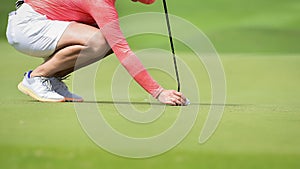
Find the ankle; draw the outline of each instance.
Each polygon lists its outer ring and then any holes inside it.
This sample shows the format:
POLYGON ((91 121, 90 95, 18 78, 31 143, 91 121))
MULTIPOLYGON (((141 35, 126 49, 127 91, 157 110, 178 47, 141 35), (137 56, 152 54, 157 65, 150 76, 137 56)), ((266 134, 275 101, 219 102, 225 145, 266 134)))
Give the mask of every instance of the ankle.
POLYGON ((35 69, 36 70, 34 70, 30 73, 30 77, 49 77, 49 75, 48 75, 42 71, 39 71, 35 69))

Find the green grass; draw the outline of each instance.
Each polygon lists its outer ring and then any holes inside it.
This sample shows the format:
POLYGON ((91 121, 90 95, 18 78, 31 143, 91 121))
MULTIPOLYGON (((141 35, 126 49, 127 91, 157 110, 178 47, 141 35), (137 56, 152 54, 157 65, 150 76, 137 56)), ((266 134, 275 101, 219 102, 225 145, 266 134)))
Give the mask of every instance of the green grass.
MULTIPOLYGON (((278 1, 280 0, 271 1, 269 0, 265 1, 255 0, 251 1, 241 0, 234 0, 224 1, 220 0, 206 1, 168 1, 169 13, 183 18, 194 24, 206 34, 214 44, 219 52, 234 53, 232 52, 243 53, 248 52, 255 53, 299 53, 300 51, 299 45, 300 15, 298 15, 300 7, 300 1, 296 0, 278 1)), ((139 5, 137 8, 136 4, 125 1, 121 1, 116 4, 120 12, 120 17, 139 12, 164 12, 160 1, 157 1, 153 6, 139 5)), ((136 48, 146 41, 142 39, 133 44, 136 48)), ((157 44, 156 39, 152 38, 148 43, 157 44)), ((174 27, 179 25, 171 25, 174 27)), ((160 23, 164 25, 166 23, 160 23)))
MULTIPOLYGON (((300 72, 298 66, 300 62, 300 55, 222 54, 221 58, 224 65, 227 81, 227 103, 223 118, 216 132, 207 143, 200 145, 197 141, 209 108, 209 91, 207 91, 208 80, 203 72, 199 74, 198 80, 203 86, 198 87, 203 98, 196 124, 192 129, 189 135, 177 147, 166 153, 152 158, 144 159, 129 159, 113 155, 100 148, 91 141, 82 130, 79 123, 72 103, 39 103, 24 95, 17 90, 16 86, 22 78, 22 73, 30 68, 34 68, 41 60, 28 57, 17 52, 5 42, 0 41, 0 49, 3 54, 1 58, 1 90, 2 96, 0 100, 0 168, 10 169, 63 168, 131 168, 199 168, 228 169, 239 168, 294 169, 299 168, 300 148, 300 136, 299 132, 300 124, 300 95, 299 82, 300 72)), ((115 129, 133 136, 141 137, 159 133, 171 124, 176 119, 179 109, 175 107, 167 107, 162 117, 154 123, 143 125, 132 124, 122 118, 116 111, 113 104, 104 104, 98 103, 99 108, 104 112, 105 117, 115 129)), ((111 99, 108 90, 110 86, 110 72, 118 63, 114 56, 104 60, 96 79, 97 89, 97 97, 102 101, 111 99)), ((131 97, 135 102, 149 98, 134 82, 131 86, 131 97)), ((181 58, 187 61, 192 69, 198 70, 196 62, 191 55, 184 55, 180 53, 181 58)), ((164 82, 156 72, 150 72, 159 81, 164 82)), ((135 105, 140 109, 147 109, 146 105, 135 105)), ((71 86, 72 80, 66 81, 71 86)))
MULTIPOLYGON (((196 78, 201 96, 201 104, 196 123, 187 137, 175 148, 161 155, 146 159, 130 159, 113 155, 100 148, 89 139, 80 126, 73 104, 69 103, 58 104, 37 102, 19 92, 16 86, 21 80, 24 72, 37 66, 42 60, 26 56, 17 52, 4 41, 0 40, 0 49, 1 53, 0 62, 1 89, 0 108, 0 168, 7 169, 53 169, 126 168, 130 169, 141 168, 166 168, 179 169, 183 168, 228 169, 293 169, 300 168, 300 90, 299 86, 300 82, 300 56, 299 39, 300 17, 299 13, 300 5, 300 0, 272 1, 261 1, 232 0, 195 1, 168 1, 169 12, 190 21, 205 33, 213 43, 220 54, 226 75, 227 87, 227 97, 224 115, 218 128, 209 141, 201 145, 197 141, 208 111, 210 107, 209 102, 211 98, 209 79, 203 66, 185 46, 176 40, 175 44, 178 56, 190 65, 196 78)), ((109 123, 117 130, 132 136, 141 137, 150 136, 162 132, 173 123, 180 110, 176 107, 167 107, 160 119, 152 123, 144 125, 133 124, 121 117, 113 104, 98 103, 97 105, 109 123)), ((113 55, 102 62, 96 78, 96 86, 97 101, 108 101, 112 99, 110 90, 112 72, 119 63, 113 55)), ((150 35, 144 35, 129 38, 130 45, 136 50, 152 47, 169 49, 168 38, 150 35)), ((138 12, 163 12, 160 0, 150 6, 118 0, 116 4, 121 17, 138 12)), ((5 1, 0 7, 0 38, 4 40, 7 17, 6 13, 14 9, 14 1, 5 1)), ((149 96, 135 83, 130 83, 130 101, 144 102, 149 100, 149 96)), ((160 84, 168 88, 175 88, 175 81, 167 75, 157 71, 151 70, 150 72, 160 84)), ((146 111, 150 105, 133 105, 137 110, 146 111)), ((65 82, 71 87, 72 78, 65 82)), ((123 78, 130 78, 123 70, 123 78)), ((192 89, 183 89, 187 92, 193 93, 192 89)), ((183 86, 187 86, 187 82, 183 82, 183 86)), ((124 87, 121 82, 119 86, 124 87)))
MULTIPOLYGON (((288 0, 284 1, 274 0, 268 0, 264 1, 256 0, 251 1, 243 0, 234 0, 224 1, 220 0, 206 1, 192 0, 194 1, 168 1, 169 13, 183 18, 191 22, 204 32, 211 40, 214 44, 219 52, 234 53, 232 52, 243 53, 293 53, 300 53, 299 43, 300 17, 299 13, 300 5, 300 1, 296 0, 288 0)), ((123 1, 119 0, 116 4, 120 17, 140 12, 163 12, 162 4, 159 0, 154 4, 149 6, 137 3, 132 3, 128 0, 123 1)), ((7 18, 7 14, 14 9, 14 1, 5 1, 0 8, 0 20, 2 24, 0 26, 0 39, 5 38, 5 33, 7 18)), ((143 43, 157 44, 157 38, 148 39, 146 42, 144 38, 132 42, 132 46, 137 47, 143 47, 143 43)), ((166 23, 156 23, 164 25, 166 23)), ((179 25, 172 25, 173 27, 179 25)))

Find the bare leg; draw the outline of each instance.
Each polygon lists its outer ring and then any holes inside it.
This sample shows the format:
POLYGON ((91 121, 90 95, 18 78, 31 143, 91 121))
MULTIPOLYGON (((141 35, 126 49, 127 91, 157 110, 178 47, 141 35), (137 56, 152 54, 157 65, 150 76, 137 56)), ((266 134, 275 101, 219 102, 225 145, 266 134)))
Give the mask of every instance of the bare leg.
POLYGON ((58 43, 56 52, 47 60, 41 65, 34 69, 30 76, 40 76, 47 77, 58 76, 62 77, 74 71, 75 65, 77 70, 78 69, 85 66, 95 62, 112 53, 110 47, 106 41, 100 30, 94 27, 87 25, 74 22, 70 24, 62 36, 58 43))
POLYGON ((93 59, 88 61, 81 65, 76 64, 76 68, 74 67, 68 68, 70 69, 63 70, 54 74, 54 77, 64 77, 73 72, 76 70, 77 70, 88 65, 96 62, 112 54, 114 52, 111 50, 109 50, 105 55, 104 57, 98 57, 93 60, 93 59))

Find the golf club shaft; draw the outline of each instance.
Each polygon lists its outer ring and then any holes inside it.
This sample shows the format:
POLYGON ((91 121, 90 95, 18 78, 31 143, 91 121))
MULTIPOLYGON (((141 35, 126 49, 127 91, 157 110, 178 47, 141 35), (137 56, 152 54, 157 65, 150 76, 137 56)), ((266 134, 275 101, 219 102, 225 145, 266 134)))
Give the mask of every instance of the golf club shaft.
POLYGON ((170 24, 168 11, 167 6, 166 0, 163 0, 163 4, 166 18, 167 25, 169 36, 170 43, 171 49, 173 55, 173 59, 175 70, 177 81, 177 91, 180 92, 180 83, 178 70, 176 58, 174 46, 171 30, 171 28, 170 24))

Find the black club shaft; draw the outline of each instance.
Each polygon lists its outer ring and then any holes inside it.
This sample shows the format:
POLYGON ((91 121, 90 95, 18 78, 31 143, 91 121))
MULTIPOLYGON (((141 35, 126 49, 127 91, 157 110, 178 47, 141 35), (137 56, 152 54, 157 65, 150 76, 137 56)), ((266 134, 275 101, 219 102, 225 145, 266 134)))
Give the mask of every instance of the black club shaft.
POLYGON ((166 18, 167 26, 169 35, 169 39, 172 53, 173 55, 173 59, 176 76, 177 84, 177 91, 180 92, 180 83, 178 69, 176 58, 174 45, 171 31, 171 27, 170 24, 168 11, 167 4, 166 0, 163 0, 163 4, 166 18))

